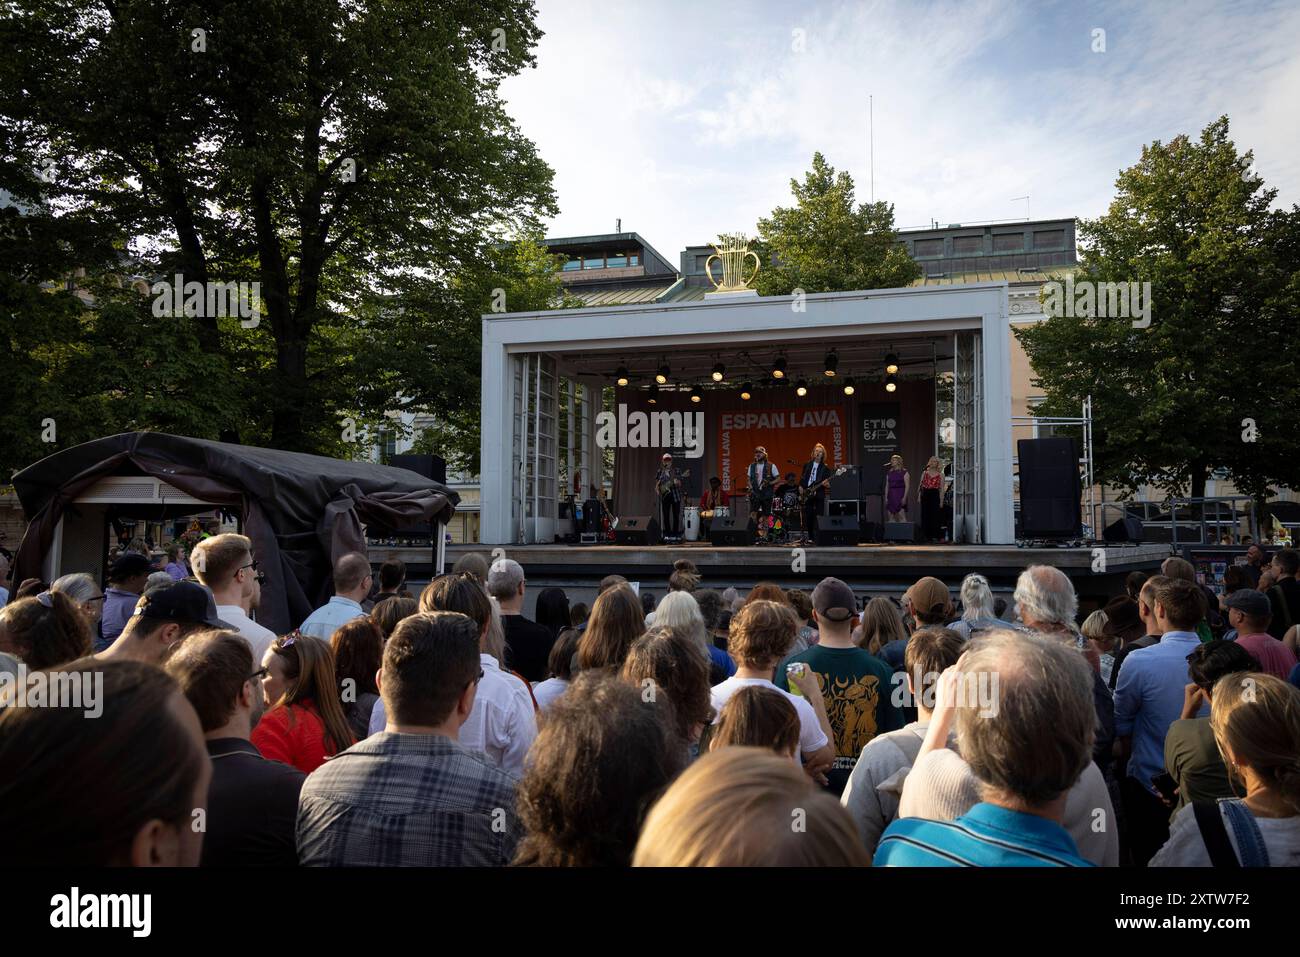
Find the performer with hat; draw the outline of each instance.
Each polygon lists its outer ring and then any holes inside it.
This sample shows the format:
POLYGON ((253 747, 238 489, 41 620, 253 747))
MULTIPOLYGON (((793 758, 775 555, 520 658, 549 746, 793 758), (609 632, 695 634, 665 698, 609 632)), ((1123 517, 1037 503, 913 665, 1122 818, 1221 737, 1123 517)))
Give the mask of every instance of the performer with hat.
POLYGON ((665 539, 681 539, 683 524, 682 509, 684 500, 680 475, 674 467, 672 454, 665 452, 661 458, 661 464, 655 478, 655 488, 657 500, 658 522, 665 539))

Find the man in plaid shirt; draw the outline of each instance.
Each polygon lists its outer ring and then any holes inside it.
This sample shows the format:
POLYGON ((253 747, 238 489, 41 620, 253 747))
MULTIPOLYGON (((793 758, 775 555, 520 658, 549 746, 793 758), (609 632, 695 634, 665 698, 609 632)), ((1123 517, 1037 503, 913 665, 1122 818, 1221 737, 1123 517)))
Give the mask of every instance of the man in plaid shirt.
POLYGON ((470 714, 481 672, 478 629, 467 616, 449 611, 412 615, 400 623, 386 643, 380 677, 380 689, 388 718, 386 728, 338 754, 308 776, 301 793, 296 826, 299 863, 318 866, 502 866, 510 862, 522 833, 515 811, 515 778, 492 765, 487 757, 459 746, 458 731, 470 714))

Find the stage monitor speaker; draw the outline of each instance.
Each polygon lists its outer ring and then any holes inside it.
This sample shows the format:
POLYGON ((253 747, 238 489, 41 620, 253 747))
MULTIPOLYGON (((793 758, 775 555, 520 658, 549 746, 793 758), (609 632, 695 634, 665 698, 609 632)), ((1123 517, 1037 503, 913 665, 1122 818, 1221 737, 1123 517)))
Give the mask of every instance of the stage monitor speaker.
POLYGON ((916 527, 914 522, 886 522, 884 526, 884 541, 889 542, 899 542, 914 543, 916 538, 916 527))
POLYGON ((1105 528, 1103 532, 1103 539, 1109 543, 1140 543, 1143 538, 1143 526, 1140 520, 1132 516, 1125 516, 1105 528))
POLYGON ((1081 519, 1081 486, 1075 440, 1069 436, 1018 440, 1020 488, 1021 535, 1025 538, 1077 538, 1082 534, 1081 519))
POLYGON ((430 454, 400 454, 391 456, 388 464, 393 467, 403 468, 442 484, 446 484, 446 461, 438 456, 430 454))
POLYGON ((879 543, 883 537, 883 529, 881 523, 876 522, 864 519, 860 523, 860 528, 859 541, 863 543, 879 543))
POLYGON ((660 544, 661 538, 661 531, 657 520, 653 515, 621 516, 618 525, 614 532, 616 545, 653 546, 660 544))
POLYGON ((860 525, 856 516, 840 515, 842 516, 823 516, 819 518, 815 535, 815 545, 822 547, 841 547, 857 545, 860 532, 860 525))
POLYGON ((753 544, 754 538, 754 532, 747 523, 733 516, 726 518, 716 518, 712 520, 709 532, 709 542, 715 546, 747 546, 753 544))
POLYGON ((832 474, 827 494, 828 498, 838 500, 855 500, 860 498, 860 475, 857 467, 850 467, 848 471, 842 475, 832 474))

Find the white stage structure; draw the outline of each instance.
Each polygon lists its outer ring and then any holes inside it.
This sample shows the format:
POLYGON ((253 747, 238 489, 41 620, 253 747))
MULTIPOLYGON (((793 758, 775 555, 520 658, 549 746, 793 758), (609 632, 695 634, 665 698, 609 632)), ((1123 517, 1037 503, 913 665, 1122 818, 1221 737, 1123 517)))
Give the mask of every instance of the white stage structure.
POLYGON ((569 437, 564 473, 580 475, 582 488, 602 483, 604 463, 596 442, 596 416, 607 379, 565 362, 566 358, 605 352, 611 369, 626 357, 708 351, 732 356, 749 349, 770 349, 772 342, 826 347, 864 340, 886 342, 919 335, 953 337, 955 442, 952 474, 955 541, 976 544, 1014 544, 1013 470, 1007 282, 783 296, 729 295, 688 302, 483 315, 482 319, 481 454, 481 542, 491 545, 550 543, 557 537, 561 427, 569 437))

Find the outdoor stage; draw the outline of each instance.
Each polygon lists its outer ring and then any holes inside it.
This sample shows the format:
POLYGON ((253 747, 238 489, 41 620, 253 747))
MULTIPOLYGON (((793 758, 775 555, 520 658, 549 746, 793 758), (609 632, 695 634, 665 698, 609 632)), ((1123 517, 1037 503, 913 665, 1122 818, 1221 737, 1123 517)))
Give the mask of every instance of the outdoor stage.
MULTIPOLYGON (((495 546, 525 567, 529 608, 540 589, 552 585, 564 588, 572 601, 591 601, 600 578, 617 573, 663 597, 674 560, 687 557, 700 568, 707 588, 747 588, 760 581, 774 581, 786 587, 812 588, 826 575, 843 578, 860 595, 889 594, 897 596, 916 579, 930 574, 941 579, 956 593, 962 578, 973 571, 987 576, 995 592, 1007 598, 1021 569, 1032 564, 1052 564, 1070 576, 1083 603, 1095 600, 1100 604, 1122 591, 1126 574, 1136 570, 1154 572, 1171 552, 1169 544, 1148 544, 1092 548, 1037 548, 989 545, 902 545, 868 544, 846 547, 809 547, 802 550, 802 566, 793 548, 786 546, 717 547, 705 541, 650 547, 610 545, 529 545, 495 546)), ((473 551, 489 556, 494 546, 447 545, 448 568, 463 555, 473 551)))

